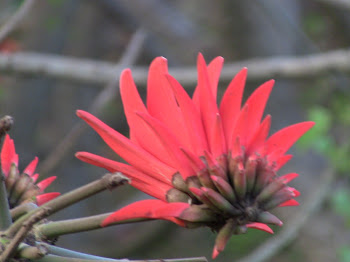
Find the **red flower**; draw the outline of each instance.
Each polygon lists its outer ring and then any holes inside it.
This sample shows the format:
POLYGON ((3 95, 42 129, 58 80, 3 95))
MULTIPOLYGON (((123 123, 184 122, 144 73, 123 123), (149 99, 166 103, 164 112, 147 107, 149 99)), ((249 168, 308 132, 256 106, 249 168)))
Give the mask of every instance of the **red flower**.
POLYGON ((223 65, 223 57, 217 57, 207 66, 201 53, 198 58, 198 84, 192 99, 188 95, 182 87, 168 72, 166 59, 162 57, 155 58, 150 67, 147 88, 147 108, 143 103, 138 93, 129 69, 122 72, 120 82, 120 90, 125 112, 130 129, 130 139, 125 137, 89 113, 82 111, 77 112, 78 116, 85 120, 104 140, 113 150, 129 163, 128 165, 85 152, 76 153, 78 158, 91 164, 105 168, 112 172, 118 171, 129 177, 133 186, 158 199, 139 201, 123 208, 109 216, 102 224, 106 225, 118 221, 136 218, 165 219, 186 227, 208 226, 218 233, 213 253, 213 259, 222 251, 231 235, 243 233, 250 227, 274 233, 266 224, 275 224, 281 226, 282 222, 268 211, 279 206, 289 206, 298 204, 293 198, 299 195, 298 191, 286 185, 298 175, 294 173, 280 176, 275 173, 293 156, 285 154, 288 150, 303 134, 313 126, 314 122, 305 122, 286 127, 268 138, 271 119, 269 114, 261 121, 266 103, 275 81, 271 80, 258 87, 241 108, 242 96, 248 69, 242 69, 231 82, 222 99, 220 107, 215 103, 220 72, 223 65))
POLYGON ((11 209, 12 208, 26 202, 34 202, 38 205, 41 205, 61 194, 56 192, 48 193, 43 193, 46 188, 56 179, 56 176, 49 177, 36 184, 35 183, 40 174, 34 173, 38 160, 37 156, 25 169, 22 174, 19 173, 18 168, 18 156, 15 151, 14 142, 7 133, 5 138, 1 152, 1 166, 2 172, 5 177, 5 183, 8 194, 8 198, 11 209))

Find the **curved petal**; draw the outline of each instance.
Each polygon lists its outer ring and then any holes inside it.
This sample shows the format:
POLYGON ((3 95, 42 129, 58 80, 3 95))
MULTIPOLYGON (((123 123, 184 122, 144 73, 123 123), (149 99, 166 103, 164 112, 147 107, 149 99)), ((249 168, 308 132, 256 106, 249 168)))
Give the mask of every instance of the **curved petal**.
POLYGON ((233 142, 231 140, 236 121, 238 117, 240 111, 242 98, 246 80, 247 76, 247 68, 243 68, 233 79, 230 83, 222 98, 220 106, 220 114, 222 118, 223 126, 227 145, 229 145, 233 142))
POLYGON ((126 220, 137 218, 141 218, 160 219, 169 220, 182 226, 185 226, 184 222, 176 218, 186 209, 191 205, 181 202, 169 203, 159 200, 152 200, 144 200, 133 203, 115 212, 109 216, 102 222, 101 226, 106 226, 111 223, 126 220))
POLYGON ((184 120, 180 109, 177 103, 172 89, 166 77, 168 73, 167 60, 163 57, 158 57, 153 60, 150 66, 149 70, 147 86, 147 107, 150 115, 154 117, 166 125, 175 135, 182 146, 188 145, 190 141, 188 134, 186 131, 184 120))
POLYGON ((209 144, 210 150, 213 155, 216 158, 226 153, 227 151, 224 132, 221 121, 221 117, 218 110, 217 104, 214 98, 215 97, 212 92, 213 91, 210 86, 209 78, 205 61, 201 53, 200 55, 199 53, 197 62, 198 74, 198 87, 200 107, 200 112, 203 123, 209 144))
POLYGON ((121 172, 126 176, 131 179, 130 184, 141 191, 154 197, 162 200, 166 201, 166 195, 169 190, 173 188, 172 186, 165 183, 155 178, 149 176, 143 173, 131 166, 96 155, 86 152, 76 152, 76 157, 81 160, 90 164, 98 166, 106 169, 111 172, 121 172))
POLYGON ((274 234, 273 230, 270 227, 263 223, 255 222, 254 223, 250 223, 245 225, 249 228, 252 228, 267 232, 267 233, 274 234))
POLYGON ((77 115, 87 122, 102 138, 113 150, 129 163, 134 166, 138 169, 143 171, 151 176, 156 176, 160 180, 171 185, 171 181, 172 177, 176 172, 176 170, 162 162, 143 149, 138 146, 134 144, 128 139, 92 115, 87 112, 81 110, 77 110, 77 115))
POLYGON ((41 193, 42 192, 55 180, 56 180, 57 177, 56 176, 52 176, 50 177, 45 179, 38 183, 37 184, 37 185, 40 189, 41 193))
POLYGON ((47 193, 39 195, 34 198, 36 198, 36 202, 38 206, 40 206, 53 199, 59 196, 61 194, 57 192, 49 192, 51 193, 47 193))
MULTIPOLYGON (((313 127, 315 123, 310 121, 306 122, 304 122, 292 125, 280 130, 272 135, 266 142, 266 146, 264 151, 264 155, 267 155, 277 150, 277 149, 281 151, 280 152, 279 156, 281 156, 286 152, 287 152, 290 147, 305 133, 312 127, 313 127)), ((278 156, 276 156, 276 160, 277 158, 278 156)))
POLYGON ((35 157, 33 161, 27 166, 23 172, 24 173, 30 176, 31 177, 33 176, 35 169, 38 163, 38 157, 35 157))
POLYGON ((3 172, 5 176, 7 176, 10 170, 12 163, 14 163, 17 167, 18 165, 18 156, 15 151, 14 141, 10 137, 8 134, 6 134, 1 152, 1 164, 2 172, 3 172))

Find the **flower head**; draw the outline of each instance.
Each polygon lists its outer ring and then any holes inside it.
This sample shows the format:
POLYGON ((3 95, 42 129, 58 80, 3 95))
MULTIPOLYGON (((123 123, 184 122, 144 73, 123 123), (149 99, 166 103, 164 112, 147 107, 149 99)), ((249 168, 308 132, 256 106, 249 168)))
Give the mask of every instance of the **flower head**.
POLYGON ((247 68, 242 69, 230 83, 222 98, 220 106, 216 104, 217 86, 223 62, 223 57, 217 57, 207 66, 201 53, 198 57, 198 84, 191 99, 175 78, 168 74, 167 61, 162 57, 156 58, 150 66, 147 87, 147 106, 143 104, 135 85, 129 68, 123 71, 120 80, 120 90, 125 112, 130 129, 130 139, 125 137, 89 113, 82 111, 76 113, 96 130, 106 143, 130 165, 114 161, 86 152, 77 153, 78 158, 91 164, 105 168, 112 172, 121 172, 131 179, 131 185, 158 199, 140 201, 129 205, 115 212, 104 221, 103 226, 118 221, 136 218, 162 219, 169 220, 181 226, 188 227, 208 226, 218 233, 213 253, 214 258, 221 252, 232 235, 246 232, 247 228, 255 228, 271 233, 273 232, 267 224, 283 225, 281 221, 269 211, 275 207, 297 205, 294 199, 300 193, 286 184, 299 175, 293 173, 279 176, 275 173, 292 157, 285 152, 308 130, 313 126, 314 122, 304 122, 287 127, 268 137, 271 119, 269 114, 262 120, 264 108, 274 83, 273 79, 261 85, 241 107, 242 96, 247 75, 247 68))
POLYGON ((42 192, 57 178, 54 176, 47 178, 36 184, 36 182, 40 174, 34 173, 38 160, 37 156, 25 169, 22 174, 19 173, 18 168, 18 156, 15 151, 14 142, 7 133, 5 137, 1 153, 1 166, 2 172, 5 178, 5 183, 8 194, 9 205, 12 208, 27 202, 33 202, 40 206, 61 194, 56 192, 46 193, 42 192))

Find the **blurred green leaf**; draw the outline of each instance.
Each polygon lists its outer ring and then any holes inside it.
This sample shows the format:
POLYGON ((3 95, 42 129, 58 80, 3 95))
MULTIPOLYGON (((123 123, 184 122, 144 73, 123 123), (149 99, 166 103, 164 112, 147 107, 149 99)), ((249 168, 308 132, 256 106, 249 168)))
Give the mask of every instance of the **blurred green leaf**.
POLYGON ((350 247, 345 246, 343 247, 342 247, 338 250, 339 260, 341 262, 350 262, 350 247))
POLYGON ((304 135, 298 142, 298 146, 303 149, 314 147, 318 152, 322 153, 327 152, 334 142, 332 138, 327 135, 331 127, 332 118, 328 110, 322 107, 315 107, 310 110, 308 114, 308 119, 315 122, 317 124, 313 128, 304 135))
POLYGON ((349 206, 350 200, 350 191, 343 188, 338 190, 337 190, 332 194, 331 203, 332 207, 336 213, 344 217, 346 221, 348 227, 350 227, 350 204, 349 206))

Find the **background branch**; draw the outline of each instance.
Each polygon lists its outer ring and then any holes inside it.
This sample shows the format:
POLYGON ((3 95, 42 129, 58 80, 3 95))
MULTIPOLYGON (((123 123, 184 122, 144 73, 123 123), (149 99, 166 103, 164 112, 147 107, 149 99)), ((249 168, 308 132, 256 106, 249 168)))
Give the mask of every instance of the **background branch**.
POLYGON ((0 42, 1 42, 14 30, 27 14, 29 12, 36 0, 25 0, 21 5, 17 11, 9 18, 5 24, 1 26, 0 31, 0 42))
POLYGON ((344 9, 344 8, 349 10, 350 12, 350 1, 348 0, 316 0, 316 1, 327 4, 328 5, 334 6, 338 8, 344 9))
MULTIPOLYGON (((113 77, 103 90, 99 94, 93 102, 91 106, 88 110, 91 114, 98 115, 105 105, 109 103, 117 94, 118 85, 120 72, 126 67, 130 66, 135 63, 141 51, 144 41, 146 37, 146 32, 142 29, 138 29, 132 38, 119 63, 113 66, 113 77)), ((74 145, 80 135, 86 130, 87 126, 85 122, 80 121, 74 125, 70 131, 57 146, 53 150, 41 164, 40 169, 40 173, 48 174, 59 162, 74 145)))
MULTIPOLYGON (((117 66, 113 63, 84 59, 77 59, 68 57, 53 55, 21 52, 10 54, 0 54, 0 72, 14 73, 18 74, 41 75, 86 82, 98 84, 106 84, 114 80, 126 66, 126 64, 117 66)), ((249 80, 264 79, 274 77, 299 78, 316 76, 334 70, 342 72, 350 72, 350 49, 340 49, 321 53, 302 56, 279 56, 267 58, 258 58, 226 63, 222 71, 221 80, 226 81, 230 81, 234 72, 238 72, 243 67, 249 67, 249 80)), ((196 67, 190 67, 170 68, 170 73, 184 85, 195 85, 197 81, 196 67)), ((144 85, 147 79, 148 67, 133 67, 133 76, 136 83, 144 85)))
POLYGON ((328 170, 324 172, 318 185, 315 186, 314 190, 311 190, 311 194, 296 217, 291 219, 288 225, 286 225, 282 231, 277 235, 269 240, 265 242, 257 248, 247 256, 237 262, 261 262, 268 261, 275 255, 284 247, 296 238, 298 234, 301 229, 305 224, 312 214, 316 213, 320 208, 325 199, 329 195, 331 184, 334 180, 336 176, 336 172, 332 170, 328 170))

